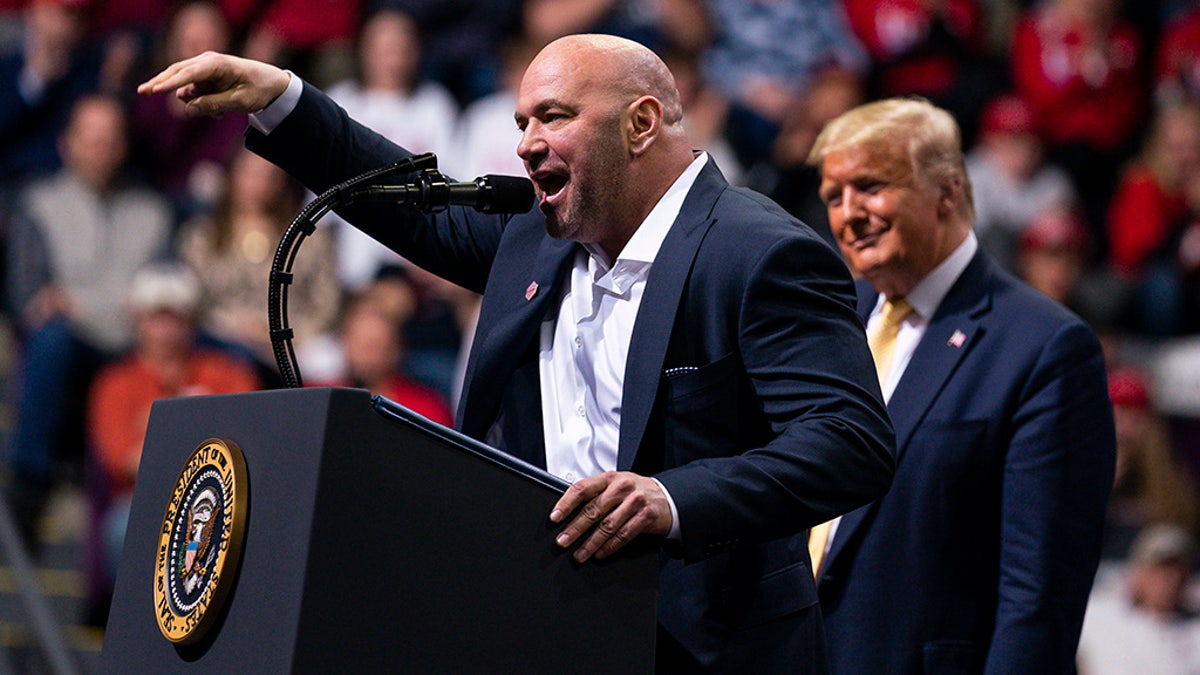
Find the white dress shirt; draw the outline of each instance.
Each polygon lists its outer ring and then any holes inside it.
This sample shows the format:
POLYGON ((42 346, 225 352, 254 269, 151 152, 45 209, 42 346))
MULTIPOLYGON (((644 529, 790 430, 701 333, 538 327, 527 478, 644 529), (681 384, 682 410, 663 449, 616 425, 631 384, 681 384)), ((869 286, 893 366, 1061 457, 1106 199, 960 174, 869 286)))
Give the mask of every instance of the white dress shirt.
MULTIPOLYGON (((547 471, 570 481, 616 469, 619 440, 624 378, 631 334, 652 264, 691 187, 708 159, 702 152, 676 180, 637 229, 615 261, 610 262, 598 247, 588 246, 578 252, 556 316, 549 316, 541 328, 539 366, 547 471)), ((668 494, 673 518, 672 537, 679 528, 675 505, 668 494)))
MULTIPOLYGON (((971 261, 978 247, 975 232, 969 232, 967 238, 944 260, 920 281, 905 297, 913 310, 902 322, 896 340, 889 372, 881 384, 882 391, 885 403, 889 401, 932 317, 951 288, 971 261)), ((867 333, 871 334, 882 317, 882 308, 887 299, 881 293, 867 323, 867 333)))

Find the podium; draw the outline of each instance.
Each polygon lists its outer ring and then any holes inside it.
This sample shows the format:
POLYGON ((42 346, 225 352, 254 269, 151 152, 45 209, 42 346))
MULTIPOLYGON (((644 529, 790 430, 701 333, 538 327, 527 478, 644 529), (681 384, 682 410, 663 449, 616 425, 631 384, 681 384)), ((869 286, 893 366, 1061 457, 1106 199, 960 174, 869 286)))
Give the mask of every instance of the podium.
MULTIPOLYGON (((104 673, 196 672, 633 673, 653 671, 658 558, 654 545, 633 546, 608 559, 579 564, 553 543, 559 528, 548 521, 548 512, 567 484, 550 474, 421 417, 392 402, 355 389, 313 388, 164 400, 153 405, 101 658, 104 673), (186 645, 169 639, 161 627, 155 589, 167 548, 161 546, 185 466, 213 438, 239 448, 245 465, 238 508, 243 515, 240 560, 221 572, 219 591, 202 635, 186 645)), ((193 551, 179 551, 177 568, 202 568, 193 551)))

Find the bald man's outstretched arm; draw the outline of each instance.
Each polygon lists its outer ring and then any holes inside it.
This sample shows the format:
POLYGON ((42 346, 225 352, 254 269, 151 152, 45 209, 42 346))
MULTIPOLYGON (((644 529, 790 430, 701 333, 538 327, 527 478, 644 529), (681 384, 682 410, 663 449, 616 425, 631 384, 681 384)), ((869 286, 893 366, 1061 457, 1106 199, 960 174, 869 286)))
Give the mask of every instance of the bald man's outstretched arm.
POLYGON ((138 94, 146 95, 172 92, 185 103, 188 116, 219 116, 227 112, 253 113, 262 110, 282 94, 288 85, 291 75, 278 67, 269 64, 225 54, 207 52, 173 64, 137 87, 138 94))

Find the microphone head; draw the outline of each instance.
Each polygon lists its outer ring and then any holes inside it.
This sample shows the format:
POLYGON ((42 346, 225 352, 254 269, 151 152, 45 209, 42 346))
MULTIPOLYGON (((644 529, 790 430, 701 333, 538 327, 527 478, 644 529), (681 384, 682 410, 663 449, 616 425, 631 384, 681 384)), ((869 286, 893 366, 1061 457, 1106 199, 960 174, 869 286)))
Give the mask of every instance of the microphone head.
POLYGON ((528 212, 534 205, 535 197, 534 190, 531 182, 528 178, 504 175, 485 175, 476 180, 476 184, 482 189, 483 195, 477 207, 482 212, 491 214, 500 213, 511 213, 516 214, 528 212))

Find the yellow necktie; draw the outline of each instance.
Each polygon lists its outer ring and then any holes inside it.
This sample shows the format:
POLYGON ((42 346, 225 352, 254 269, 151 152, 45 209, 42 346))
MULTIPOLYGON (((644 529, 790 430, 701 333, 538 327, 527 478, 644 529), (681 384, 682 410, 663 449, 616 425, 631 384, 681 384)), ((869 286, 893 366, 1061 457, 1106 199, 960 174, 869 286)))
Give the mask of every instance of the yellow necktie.
MULTIPOLYGON (((910 304, 902 297, 884 302, 881 317, 868 336, 868 343, 876 364, 877 373, 881 386, 886 382, 895 350, 895 343, 902 321, 914 311, 910 304)), ((810 531, 808 546, 814 576, 818 576, 826 549, 833 521, 827 521, 814 526, 810 531)))
POLYGON ((868 343, 874 359, 880 384, 884 384, 890 370, 895 349, 895 344, 901 324, 907 316, 913 312, 912 306, 903 297, 886 301, 883 306, 880 319, 868 337, 868 343))

